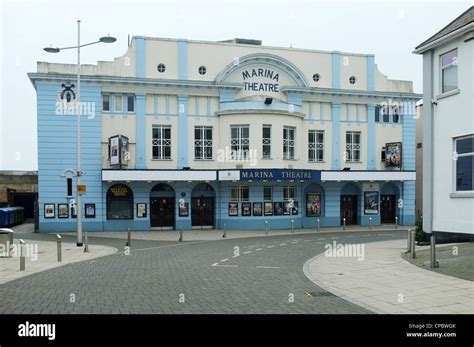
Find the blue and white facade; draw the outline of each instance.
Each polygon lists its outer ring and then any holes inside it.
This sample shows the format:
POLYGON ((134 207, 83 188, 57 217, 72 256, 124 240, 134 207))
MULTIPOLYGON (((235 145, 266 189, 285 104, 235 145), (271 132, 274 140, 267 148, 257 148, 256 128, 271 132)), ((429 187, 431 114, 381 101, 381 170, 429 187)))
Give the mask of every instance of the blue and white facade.
MULTIPOLYGON (((373 55, 261 46, 258 41, 239 40, 211 42, 140 37, 134 37, 126 53, 114 61, 82 66, 81 91, 81 145, 83 180, 87 190, 83 195, 84 231, 188 229, 195 228, 261 229, 306 228, 336 226, 342 224, 375 225, 398 222, 403 225, 414 225, 415 219, 415 102, 420 96, 412 92, 412 82, 389 79, 379 72, 373 55), (391 167, 386 165, 384 155, 393 155, 391 167)), ((67 170, 76 168, 76 121, 74 101, 76 66, 38 62, 37 72, 28 74, 37 92, 40 232, 74 231, 76 227, 67 190, 67 170)), ((72 196, 77 194, 74 182, 72 196)))

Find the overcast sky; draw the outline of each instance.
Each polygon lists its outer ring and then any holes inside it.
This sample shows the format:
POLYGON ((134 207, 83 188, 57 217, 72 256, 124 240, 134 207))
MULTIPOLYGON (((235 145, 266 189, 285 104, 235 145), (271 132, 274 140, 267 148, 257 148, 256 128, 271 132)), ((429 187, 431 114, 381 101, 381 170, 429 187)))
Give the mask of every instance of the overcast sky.
POLYGON ((472 0, 452 1, 402 1, 398 2, 352 1, 341 2, 329 1, 266 1, 262 0, 244 1, 105 1, 96 0, 83 2, 61 1, 44 2, 40 1, 2 2, 1 8, 0 103, 0 170, 37 170, 36 93, 26 74, 36 71, 36 61, 43 61, 76 64, 76 50, 66 51, 54 55, 44 52, 42 48, 51 45, 61 47, 75 45, 77 41, 77 19, 81 19, 81 42, 91 42, 108 33, 118 39, 114 44, 89 46, 81 51, 82 63, 96 64, 97 60, 111 60, 115 57, 123 55, 127 48, 127 35, 136 35, 204 40, 223 40, 237 37, 259 39, 266 45, 375 54, 375 59, 380 71, 392 79, 413 80, 415 92, 422 93, 422 58, 411 53, 414 47, 439 30, 473 4, 472 0))

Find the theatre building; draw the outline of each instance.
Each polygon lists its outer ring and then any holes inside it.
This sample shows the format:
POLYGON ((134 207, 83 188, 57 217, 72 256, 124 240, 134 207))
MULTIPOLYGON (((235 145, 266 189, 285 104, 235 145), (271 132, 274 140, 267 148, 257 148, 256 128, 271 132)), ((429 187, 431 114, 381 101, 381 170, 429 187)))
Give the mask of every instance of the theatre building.
POLYGON ((269 229, 306 228, 346 225, 415 224, 415 102, 422 97, 413 93, 411 82, 390 79, 379 71, 374 55, 365 54, 263 46, 260 41, 240 39, 217 42, 156 38, 135 36, 124 55, 111 61, 81 66, 80 105, 76 104, 76 65, 38 62, 37 71, 28 75, 37 93, 40 232, 71 231, 76 229, 75 202, 77 189, 72 171, 76 166, 76 111, 81 112, 81 166, 85 191, 82 195, 83 226, 85 231, 186 229, 199 228, 262 230, 266 224, 269 229))

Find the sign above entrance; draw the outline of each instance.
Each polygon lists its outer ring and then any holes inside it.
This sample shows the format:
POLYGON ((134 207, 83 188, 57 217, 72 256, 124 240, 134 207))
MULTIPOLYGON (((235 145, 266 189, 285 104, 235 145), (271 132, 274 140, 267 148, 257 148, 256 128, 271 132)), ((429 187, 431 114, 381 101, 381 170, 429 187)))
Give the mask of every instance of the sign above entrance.
POLYGON ((265 180, 273 181, 278 180, 287 181, 291 180, 310 181, 321 181, 321 171, 317 170, 310 170, 288 169, 244 169, 240 171, 240 180, 254 180, 258 181, 265 180))
POLYGON ((242 74, 244 86, 244 90, 248 91, 261 92, 272 92, 279 93, 279 73, 271 69, 263 68, 253 68, 251 69, 246 69, 242 71, 242 74))

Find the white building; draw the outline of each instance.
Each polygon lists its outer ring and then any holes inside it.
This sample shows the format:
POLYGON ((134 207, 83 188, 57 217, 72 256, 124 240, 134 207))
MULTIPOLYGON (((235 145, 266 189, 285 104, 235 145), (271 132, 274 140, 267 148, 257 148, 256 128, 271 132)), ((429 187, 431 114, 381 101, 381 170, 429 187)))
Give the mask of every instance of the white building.
POLYGON ((474 179, 473 175, 474 157, 474 91, 473 87, 474 75, 474 7, 471 7, 441 30, 418 46, 414 52, 423 56, 423 230, 428 233, 439 233, 438 239, 453 237, 453 232, 457 236, 471 238, 474 234, 474 179))

